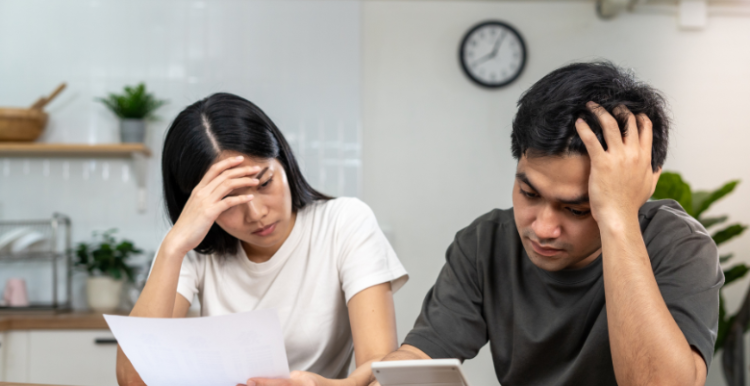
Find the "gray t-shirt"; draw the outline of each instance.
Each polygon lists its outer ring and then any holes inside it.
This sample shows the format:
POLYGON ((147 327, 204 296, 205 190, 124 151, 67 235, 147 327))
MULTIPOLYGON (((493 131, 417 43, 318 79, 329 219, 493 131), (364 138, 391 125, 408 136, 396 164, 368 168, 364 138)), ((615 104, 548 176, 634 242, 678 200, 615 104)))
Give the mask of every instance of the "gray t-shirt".
MULTIPOLYGON (((609 343, 601 257, 582 269, 549 272, 536 267, 529 259, 523 247, 514 222, 513 209, 492 211, 475 220, 470 226, 458 232, 446 255, 446 262, 433 288, 427 293, 420 316, 403 343, 417 347, 433 358, 472 359, 489 340, 497 378, 503 386, 524 385, 616 385, 609 343)), ((695 347, 710 365, 718 327, 719 291, 724 281, 715 244, 704 228, 672 200, 647 202, 639 211, 640 226, 659 288, 669 310, 691 346, 695 347)))

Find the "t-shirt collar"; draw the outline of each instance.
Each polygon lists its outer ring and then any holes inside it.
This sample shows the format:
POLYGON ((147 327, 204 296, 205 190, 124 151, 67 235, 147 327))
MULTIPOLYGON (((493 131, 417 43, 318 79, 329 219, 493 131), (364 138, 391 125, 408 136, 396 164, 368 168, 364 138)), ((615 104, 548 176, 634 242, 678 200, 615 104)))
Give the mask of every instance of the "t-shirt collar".
MULTIPOLYGON (((246 267, 252 272, 257 273, 264 273, 279 267, 290 255, 301 239, 303 234, 304 223, 306 219, 307 208, 298 211, 293 228, 289 235, 282 245, 270 259, 261 263, 255 263, 248 258, 244 249, 241 244, 238 249, 238 258, 245 263, 246 267)), ((238 239, 238 243, 242 243, 238 239)))
POLYGON ((592 281, 599 277, 603 274, 602 267, 602 255, 600 254, 596 259, 586 266, 581 268, 575 269, 563 270, 551 272, 540 268, 534 265, 524 250, 523 252, 523 256, 526 262, 539 272, 544 281, 550 281, 556 284, 568 285, 572 286, 573 285, 585 283, 592 281))

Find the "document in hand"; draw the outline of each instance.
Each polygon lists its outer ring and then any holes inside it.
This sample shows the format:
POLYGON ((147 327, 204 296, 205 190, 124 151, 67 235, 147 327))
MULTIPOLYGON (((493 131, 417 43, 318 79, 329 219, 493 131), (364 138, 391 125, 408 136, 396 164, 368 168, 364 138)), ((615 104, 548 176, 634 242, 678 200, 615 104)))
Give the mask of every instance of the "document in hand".
POLYGON ((289 370, 280 323, 275 310, 261 310, 228 315, 196 318, 147 318, 104 315, 105 319, 119 344, 145 383, 151 386, 203 386, 207 385, 224 386, 235 386, 239 383, 244 384, 250 377, 279 378, 289 378, 289 370))

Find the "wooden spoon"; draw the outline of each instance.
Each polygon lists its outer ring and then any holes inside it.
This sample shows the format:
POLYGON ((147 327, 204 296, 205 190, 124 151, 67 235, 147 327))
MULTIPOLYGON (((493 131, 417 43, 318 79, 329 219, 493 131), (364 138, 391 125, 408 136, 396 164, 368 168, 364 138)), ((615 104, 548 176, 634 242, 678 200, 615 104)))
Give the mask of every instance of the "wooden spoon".
POLYGON ((31 109, 35 109, 40 110, 46 105, 50 102, 61 92, 65 89, 67 83, 62 83, 47 97, 42 97, 37 100, 31 107, 31 109))

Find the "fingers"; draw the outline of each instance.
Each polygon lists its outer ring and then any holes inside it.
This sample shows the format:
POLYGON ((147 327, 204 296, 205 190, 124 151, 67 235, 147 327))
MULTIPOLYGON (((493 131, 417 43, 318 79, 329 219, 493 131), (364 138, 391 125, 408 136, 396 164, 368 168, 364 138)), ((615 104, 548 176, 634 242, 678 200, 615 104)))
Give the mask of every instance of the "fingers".
POLYGON ((278 379, 256 378, 247 379, 247 386, 312 386, 324 384, 328 385, 338 383, 339 381, 325 379, 318 375, 303 371, 294 371, 290 373, 290 379, 278 379))
POLYGON ((582 118, 578 118, 575 124, 576 129, 587 150, 589 155, 592 159, 601 155, 604 151, 602 146, 598 139, 589 126, 582 118))
POLYGON ((254 199, 254 195, 250 194, 251 195, 242 195, 226 197, 218 203, 218 208, 219 213, 223 213, 225 211, 235 206, 243 204, 251 201, 254 199))
POLYGON ((645 114, 641 113, 636 117, 638 125, 640 132, 639 139, 639 143, 640 147, 650 155, 652 150, 653 134, 653 126, 651 121, 645 114))
POLYGON ((227 180, 246 176, 255 174, 260 171, 260 166, 246 166, 244 167, 238 167, 227 169, 223 171, 205 186, 205 189, 209 192, 213 192, 222 184, 227 180))
POLYGON ((602 128, 604 138, 607 144, 608 148, 614 149, 623 148, 623 139, 616 120, 608 111, 598 104, 591 101, 587 103, 587 108, 596 115, 599 122, 602 128))
POLYGON ((618 105, 613 111, 614 115, 618 117, 624 117, 626 120, 626 127, 625 134, 622 140, 625 146, 638 147, 639 145, 639 127, 637 123, 636 118, 628 108, 623 105, 618 105))
POLYGON ((259 180, 251 177, 241 177, 237 178, 226 179, 211 192, 211 196, 218 200, 224 197, 229 194, 236 189, 245 188, 253 186, 257 186, 259 184, 259 180))
POLYGON ((236 157, 232 157, 228 158, 216 163, 210 167, 199 183, 196 187, 202 187, 207 185, 217 176, 227 169, 239 165, 243 161, 244 157, 240 156, 236 157))
POLYGON ((247 386, 288 386, 297 385, 298 383, 293 380, 289 379, 275 379, 257 378, 247 379, 247 386))

